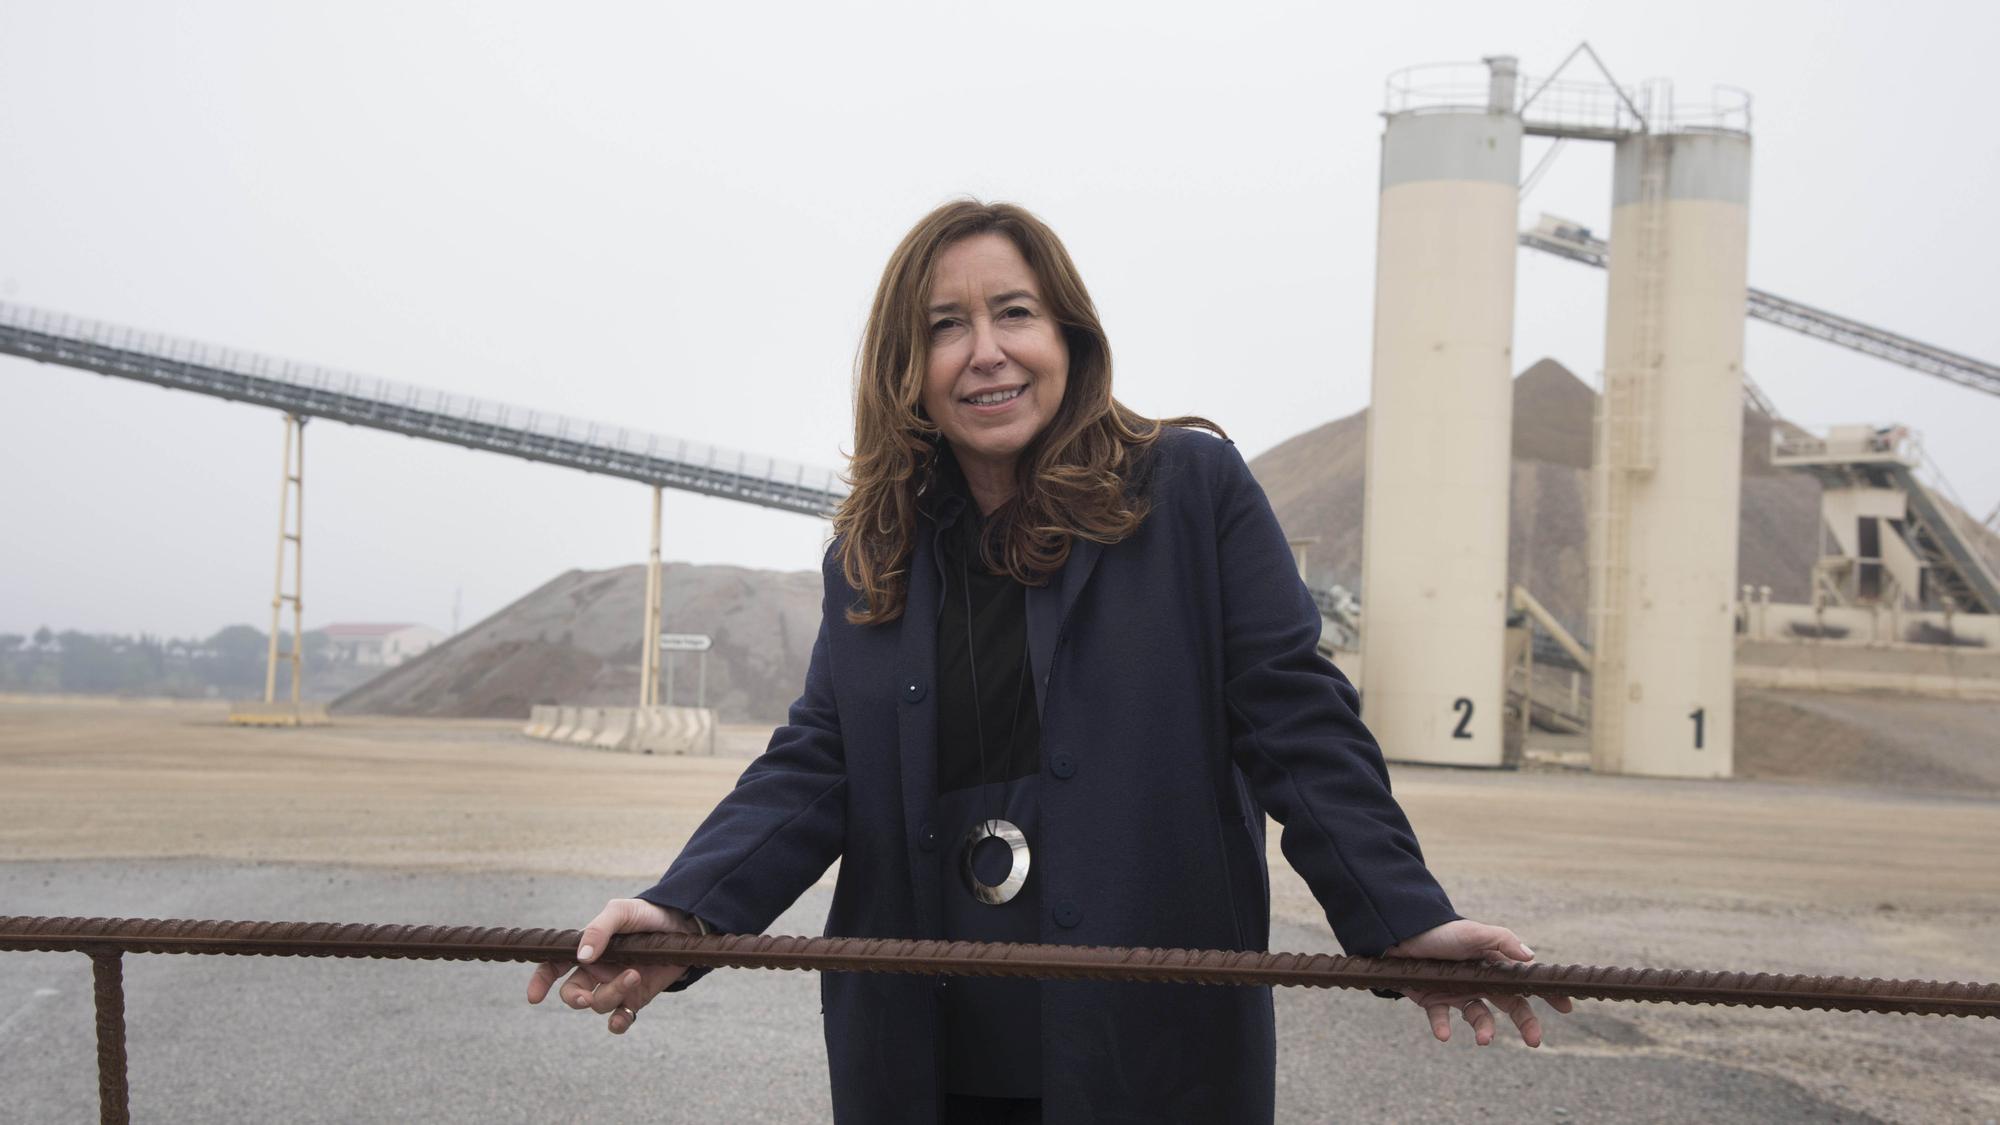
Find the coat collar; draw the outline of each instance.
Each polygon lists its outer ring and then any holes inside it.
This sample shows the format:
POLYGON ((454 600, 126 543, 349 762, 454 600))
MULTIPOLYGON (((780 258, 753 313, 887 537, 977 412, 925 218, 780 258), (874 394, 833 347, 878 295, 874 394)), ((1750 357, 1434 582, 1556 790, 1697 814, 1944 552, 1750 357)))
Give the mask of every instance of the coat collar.
MULTIPOLYGON (((929 518, 930 527, 922 526, 913 546, 907 615, 913 607, 933 606, 930 622, 933 642, 937 617, 942 612, 943 580, 940 537, 971 511, 973 502, 966 480, 949 445, 942 443, 920 496, 918 508, 929 518), (920 594, 915 583, 919 574, 936 580, 928 594, 920 594), (919 557, 927 552, 931 561, 925 565, 919 557)), ((1063 569, 1048 583, 1027 588, 1026 606, 1029 655, 1039 717, 1046 709, 1046 687, 1061 627, 1092 573, 1102 552, 1102 544, 1074 537, 1063 569)), ((906 628, 905 651, 909 648, 906 628)))

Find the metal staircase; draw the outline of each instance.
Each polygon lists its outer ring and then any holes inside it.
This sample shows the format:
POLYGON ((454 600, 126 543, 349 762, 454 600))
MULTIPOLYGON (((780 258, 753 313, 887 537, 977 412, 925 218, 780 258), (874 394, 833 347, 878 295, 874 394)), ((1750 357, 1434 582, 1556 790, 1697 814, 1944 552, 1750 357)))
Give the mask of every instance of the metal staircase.
POLYGON ((1991 614, 2000 612, 2000 582, 1987 556, 1968 529, 1962 529, 1948 506, 1903 463, 1891 462, 1888 470, 1894 485, 1907 493, 1910 517, 1904 527, 1906 541, 1926 564, 1926 575, 1939 598, 1949 597, 1955 609, 1991 614))

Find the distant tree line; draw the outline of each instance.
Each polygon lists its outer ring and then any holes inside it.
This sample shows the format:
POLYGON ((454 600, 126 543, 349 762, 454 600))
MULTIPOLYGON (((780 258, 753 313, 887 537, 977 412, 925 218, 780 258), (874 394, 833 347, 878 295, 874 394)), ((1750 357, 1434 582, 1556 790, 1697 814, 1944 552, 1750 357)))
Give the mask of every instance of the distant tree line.
MULTIPOLYGON (((265 681, 268 635, 249 625, 231 625, 205 639, 137 635, 89 634, 74 630, 54 632, 44 625, 29 636, 0 632, 0 691, 31 693, 52 692, 188 698, 261 698, 265 681)), ((305 680, 308 690, 315 686, 315 674, 331 671, 334 654, 324 632, 307 631, 304 644, 305 680)), ((279 691, 289 690, 289 662, 280 660, 279 691)), ((291 633, 280 633, 279 650, 283 654, 291 649, 291 633)), ((321 675, 318 683, 327 684, 330 677, 321 675)))

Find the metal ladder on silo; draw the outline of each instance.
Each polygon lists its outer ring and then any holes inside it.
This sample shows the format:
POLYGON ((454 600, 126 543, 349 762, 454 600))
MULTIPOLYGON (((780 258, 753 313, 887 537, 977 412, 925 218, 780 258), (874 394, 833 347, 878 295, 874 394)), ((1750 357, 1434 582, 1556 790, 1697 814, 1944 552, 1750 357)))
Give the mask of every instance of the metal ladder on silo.
POLYGON ((1640 265, 1635 344, 1626 363, 1606 370, 1597 410, 1600 447, 1593 468, 1593 529, 1596 533, 1591 621, 1594 659, 1593 757, 1596 768, 1612 771, 1622 768, 1628 628, 1625 606, 1630 587, 1630 492, 1636 480, 1651 473, 1657 464, 1658 320, 1662 284, 1660 247, 1667 163, 1665 150, 1649 143, 1643 157, 1635 228, 1631 233, 1631 254, 1640 265))

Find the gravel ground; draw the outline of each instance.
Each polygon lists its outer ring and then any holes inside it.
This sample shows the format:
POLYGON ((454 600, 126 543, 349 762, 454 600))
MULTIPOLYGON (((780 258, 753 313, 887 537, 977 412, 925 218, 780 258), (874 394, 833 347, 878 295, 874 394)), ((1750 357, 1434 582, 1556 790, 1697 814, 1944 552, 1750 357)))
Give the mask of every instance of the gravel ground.
MULTIPOLYGON (((533 744, 506 723, 358 719, 307 732, 230 729, 214 707, 0 699, 0 912, 578 926, 606 899, 647 886, 769 732, 739 728, 719 759, 632 757, 533 744)), ((1434 866, 1464 914, 1515 926, 1547 961, 1989 980, 2000 976, 1992 929, 2000 904, 2000 804, 1990 799, 1782 782, 1664 782, 1565 774, 1403 769, 1395 782, 1434 866)), ((816 1121, 827 1114, 814 979, 802 974, 719 973, 648 1014, 631 1036, 608 1037, 595 1017, 523 1003, 520 966, 132 956, 126 959, 136 1119, 182 1121, 564 1120, 605 1116, 668 1121, 816 1121)), ((1455 1112, 1503 1119, 1990 1122, 2000 1114, 2000 1024, 1931 1018, 1590 1004, 1551 1022, 1545 1048, 1430 1043, 1415 1007, 1359 994, 1286 990, 1280 994, 1280 1121, 1420 1121, 1455 1112)), ((86 1121, 94 1112, 88 963, 81 955, 0 954, 0 1121, 86 1121)), ((1278 854, 1273 836, 1274 949, 1335 950, 1315 904, 1278 854)), ((819 933, 830 882, 822 880, 773 931, 819 933)))
POLYGON ((1833 777, 1872 787, 2000 795, 2000 702, 1932 699, 1873 692, 1844 693, 1738 689, 1737 729, 1739 740, 1750 730, 1760 740, 1752 753, 1739 757, 1738 769, 1745 776, 1812 780, 1833 777))

